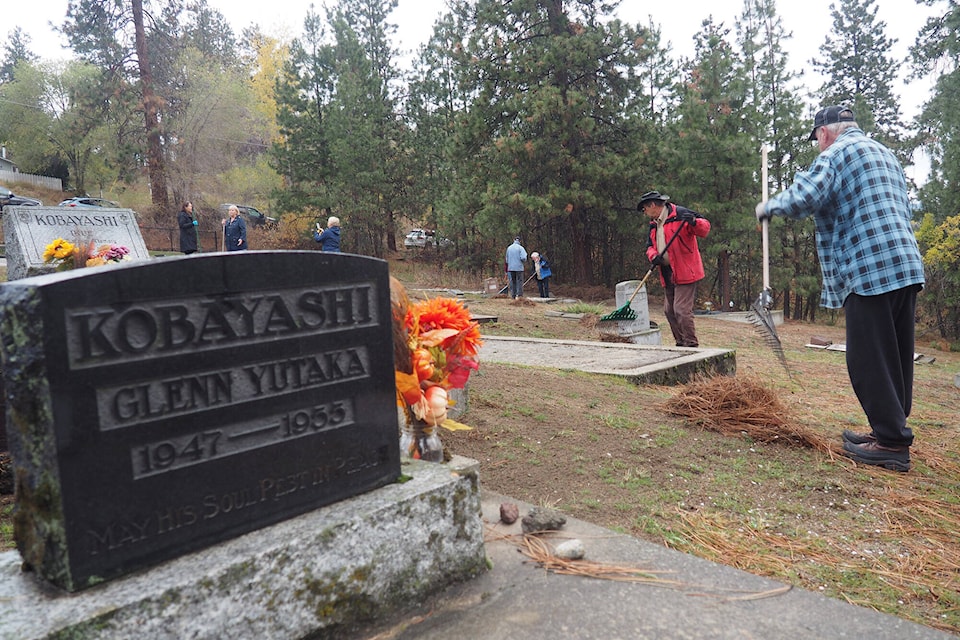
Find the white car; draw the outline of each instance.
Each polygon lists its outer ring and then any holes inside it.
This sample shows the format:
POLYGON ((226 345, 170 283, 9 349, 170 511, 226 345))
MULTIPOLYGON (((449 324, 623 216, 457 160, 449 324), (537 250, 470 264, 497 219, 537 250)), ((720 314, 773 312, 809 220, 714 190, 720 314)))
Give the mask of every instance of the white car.
POLYGON ((405 236, 404 245, 407 248, 423 248, 427 246, 446 246, 452 244, 451 240, 447 238, 441 238, 437 236, 435 231, 420 229, 413 229, 405 236))

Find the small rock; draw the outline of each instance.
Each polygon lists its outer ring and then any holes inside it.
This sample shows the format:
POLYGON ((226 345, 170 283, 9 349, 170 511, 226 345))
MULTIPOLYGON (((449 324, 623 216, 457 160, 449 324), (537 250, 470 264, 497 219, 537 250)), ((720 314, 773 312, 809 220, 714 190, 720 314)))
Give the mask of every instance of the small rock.
POLYGON ((519 517, 519 509, 517 505, 513 503, 501 503, 500 508, 500 520, 505 524, 513 524, 519 517))
POLYGON ((955 387, 960 388, 960 374, 956 374, 954 378, 954 383, 955 387))
POLYGON ((522 526, 522 531, 527 534, 542 531, 553 530, 557 530, 566 524, 566 517, 556 511, 535 507, 530 510, 528 515, 523 517, 521 522, 522 526))
POLYGON ((555 550, 554 555, 559 558, 569 560, 577 560, 582 559, 585 555, 585 550, 583 542, 578 539, 571 539, 558 545, 555 550))
POLYGON ((815 335, 810 338, 809 344, 817 346, 828 346, 832 344, 832 340, 828 338, 821 336, 815 335))

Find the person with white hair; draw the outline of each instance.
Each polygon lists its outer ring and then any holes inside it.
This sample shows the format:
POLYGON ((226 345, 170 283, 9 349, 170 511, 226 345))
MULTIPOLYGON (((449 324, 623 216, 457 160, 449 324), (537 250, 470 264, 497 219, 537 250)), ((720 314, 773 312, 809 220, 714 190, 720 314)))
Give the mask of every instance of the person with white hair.
POLYGON ((533 262, 540 298, 549 298, 549 280, 552 275, 552 271, 546 256, 542 255, 538 252, 534 252, 529 255, 533 262))
POLYGON ((907 422, 912 406, 917 295, 925 283, 923 258, 915 237, 909 187, 901 164, 894 153, 860 128, 850 107, 834 104, 817 111, 809 140, 816 141, 820 152, 808 169, 798 173, 788 188, 755 207, 759 223, 776 216, 798 219, 812 216, 822 276, 821 305, 831 309, 843 309, 846 327, 846 361, 850 382, 869 423, 870 431, 842 430, 843 454, 860 463, 900 472, 909 472, 914 433, 907 422))
POLYGON ((341 229, 340 224, 340 219, 335 216, 329 216, 327 223, 327 228, 321 231, 320 223, 317 223, 314 238, 316 242, 321 243, 321 252, 340 252, 341 229))
POLYGON ((238 251, 247 250, 247 232, 246 225, 243 219, 239 214, 239 208, 235 205, 230 205, 228 211, 229 218, 224 218, 222 221, 225 247, 226 251, 238 251))

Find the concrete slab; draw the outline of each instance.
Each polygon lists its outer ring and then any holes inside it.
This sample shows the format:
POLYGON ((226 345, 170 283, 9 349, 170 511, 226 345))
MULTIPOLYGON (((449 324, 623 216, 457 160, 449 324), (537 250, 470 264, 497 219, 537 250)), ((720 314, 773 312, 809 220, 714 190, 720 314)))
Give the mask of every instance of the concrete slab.
POLYGON ((481 362, 493 362, 574 370, 623 377, 637 384, 662 384, 667 385, 684 384, 697 375, 734 375, 736 371, 736 359, 734 350, 655 346, 620 343, 486 336, 479 355, 481 362))
POLYGON ((526 516, 532 505, 482 490, 482 509, 486 530, 486 550, 492 569, 476 579, 456 586, 398 615, 379 621, 376 628, 351 637, 399 640, 501 640, 507 638, 550 640, 573 638, 580 640, 710 639, 715 640, 776 639, 843 639, 868 638, 872 640, 941 639, 955 637, 937 630, 712 562, 571 518, 561 530, 543 537, 553 546, 575 537, 585 543, 587 561, 662 573, 656 576, 674 584, 638 583, 550 573, 518 552, 521 535, 520 520, 512 525, 499 524, 499 504, 513 501, 526 516))
POLYGON ((411 602, 418 602, 458 580, 466 580, 486 570, 477 461, 456 457, 449 465, 410 460, 401 467, 408 479, 331 505, 80 592, 67 594, 22 571, 19 552, 0 552, 0 640, 46 640, 57 637, 79 640, 111 640, 116 639, 171 640, 334 638, 345 637, 347 630, 389 614, 411 602))
MULTIPOLYGON (((696 311, 695 314, 698 317, 707 317, 714 319, 745 323, 750 323, 749 317, 750 311, 736 311, 732 312, 710 311, 696 311)), ((772 309, 770 313, 776 327, 784 323, 783 310, 772 309)))

